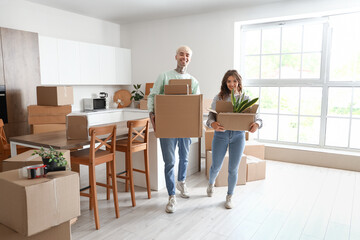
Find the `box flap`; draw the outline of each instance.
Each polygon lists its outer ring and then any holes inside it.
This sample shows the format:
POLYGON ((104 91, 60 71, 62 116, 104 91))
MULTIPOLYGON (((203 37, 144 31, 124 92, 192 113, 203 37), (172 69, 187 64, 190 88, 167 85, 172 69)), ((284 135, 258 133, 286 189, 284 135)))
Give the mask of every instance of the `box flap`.
POLYGON ((215 109, 217 113, 226 112, 233 112, 233 106, 231 102, 225 101, 217 101, 216 104, 216 109, 215 109))

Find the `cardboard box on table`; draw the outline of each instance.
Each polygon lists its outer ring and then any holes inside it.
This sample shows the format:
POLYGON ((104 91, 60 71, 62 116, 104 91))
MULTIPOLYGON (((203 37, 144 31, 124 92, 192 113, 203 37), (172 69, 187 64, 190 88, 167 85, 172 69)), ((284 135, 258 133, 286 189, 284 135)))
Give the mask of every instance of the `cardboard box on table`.
POLYGON ((66 130, 66 123, 62 123, 64 124, 37 124, 31 125, 31 130, 32 134, 42 133, 47 132, 62 131, 66 130))
POLYGON ((141 99, 140 102, 139 108, 142 110, 147 110, 148 109, 147 104, 148 103, 147 99, 145 100, 146 99, 141 99))
POLYGON ((68 221, 56 226, 55 226, 36 234, 29 237, 28 237, 16 232, 13 230, 1 224, 0 225, 0 238, 6 240, 71 240, 71 229, 70 222, 68 221))
POLYGON ((25 169, 18 169, 0 173, 0 208, 0 223, 25 236, 31 236, 70 220, 80 215, 79 174, 71 171, 61 171, 48 173, 46 177, 42 178, 30 179, 23 173, 25 169))
POLYGON ((180 138, 197 137, 197 138, 202 136, 202 95, 155 95, 155 118, 156 130, 155 134, 157 138, 180 138))
POLYGON ((74 100, 73 99, 73 89, 72 87, 62 86, 38 86, 37 89, 37 105, 48 106, 58 106, 69 105, 73 104, 74 100))
MULTIPOLYGON (((228 186, 228 171, 229 157, 229 153, 227 152, 224 158, 223 163, 223 164, 215 181, 215 186, 217 187, 228 186)), ((236 186, 237 185, 245 185, 246 183, 246 174, 247 166, 246 168, 247 163, 246 159, 246 155, 243 154, 239 165, 238 172, 238 178, 236 186)), ((212 151, 207 151, 206 164, 206 175, 209 180, 209 172, 211 167, 212 161, 212 151)))
POLYGON ((266 161, 255 157, 253 156, 249 156, 248 154, 247 159, 247 168, 246 181, 248 182, 258 180, 265 179, 266 171, 266 161))
MULTIPOLYGON (((32 155, 34 152, 34 150, 30 150, 23 153, 17 155, 8 159, 3 161, 2 164, 3 172, 21 168, 28 166, 40 164, 42 164, 42 158, 38 155, 32 155)), ((64 156, 68 163, 68 167, 70 167, 70 151, 68 150, 58 150, 64 153, 63 157, 64 156)))
POLYGON ((256 113, 259 104, 255 104, 251 107, 246 110, 242 113, 233 113, 233 107, 231 102, 225 101, 217 101, 216 104, 216 109, 215 113, 217 114, 216 118, 219 123, 227 130, 243 131, 247 131, 250 129, 250 125, 255 121, 256 113))
POLYGON ((28 113, 28 123, 32 125, 43 124, 65 124, 66 122, 66 115, 70 113, 71 113, 72 109, 71 105, 59 106, 43 106, 31 105, 27 107, 28 113))

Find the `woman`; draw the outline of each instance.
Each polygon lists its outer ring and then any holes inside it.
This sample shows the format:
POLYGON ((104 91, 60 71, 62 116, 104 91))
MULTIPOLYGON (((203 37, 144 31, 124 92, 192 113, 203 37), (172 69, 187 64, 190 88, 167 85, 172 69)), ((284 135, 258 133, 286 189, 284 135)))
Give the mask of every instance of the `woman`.
MULTIPOLYGON (((238 175, 238 169, 245 145, 245 131, 239 131, 225 130, 216 120, 216 115, 210 111, 206 125, 216 131, 212 142, 212 164, 210 170, 209 184, 207 190, 207 196, 212 197, 214 190, 214 186, 215 180, 220 170, 228 147, 229 147, 228 183, 228 190, 225 204, 225 208, 229 209, 233 208, 233 204, 231 200, 235 186, 236 186, 238 175)), ((225 73, 222 82, 220 92, 214 97, 211 108, 215 109, 217 101, 221 100, 226 101, 231 101, 231 91, 233 90, 236 97, 238 99, 242 92, 242 79, 236 70, 230 70, 225 73)), ((262 127, 262 123, 261 119, 256 119, 250 126, 249 132, 253 133, 258 129, 262 127)), ((249 99, 249 97, 245 95, 245 99, 249 99)))

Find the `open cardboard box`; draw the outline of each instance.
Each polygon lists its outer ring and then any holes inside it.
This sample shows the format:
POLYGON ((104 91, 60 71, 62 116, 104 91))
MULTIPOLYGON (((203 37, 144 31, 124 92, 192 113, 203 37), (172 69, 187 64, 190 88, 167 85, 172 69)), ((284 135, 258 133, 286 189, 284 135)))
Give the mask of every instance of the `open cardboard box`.
POLYGON ((216 106, 216 110, 214 111, 213 109, 209 109, 209 111, 213 112, 218 115, 216 116, 217 120, 226 130, 243 131, 247 131, 250 129, 250 125, 255 121, 256 113, 256 112, 258 108, 258 104, 255 104, 251 107, 247 109, 242 113, 233 113, 233 107, 231 102, 225 101, 217 101, 216 106))

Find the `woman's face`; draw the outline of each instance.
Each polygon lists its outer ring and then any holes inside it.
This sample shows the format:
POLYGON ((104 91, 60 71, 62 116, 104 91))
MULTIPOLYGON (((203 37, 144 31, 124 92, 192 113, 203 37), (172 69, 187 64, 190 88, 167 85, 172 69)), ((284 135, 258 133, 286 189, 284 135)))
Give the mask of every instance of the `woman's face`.
POLYGON ((227 86, 230 91, 232 91, 233 88, 235 93, 236 93, 238 88, 238 82, 235 77, 231 76, 229 76, 226 83, 227 83, 227 86))

